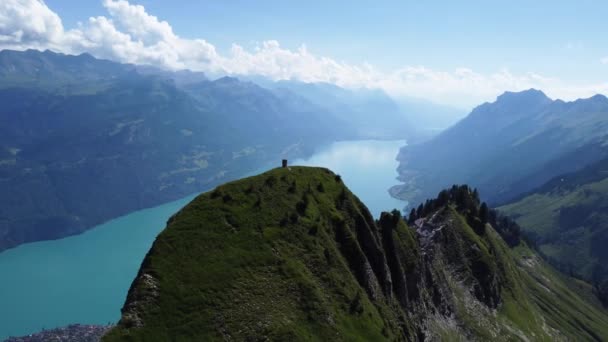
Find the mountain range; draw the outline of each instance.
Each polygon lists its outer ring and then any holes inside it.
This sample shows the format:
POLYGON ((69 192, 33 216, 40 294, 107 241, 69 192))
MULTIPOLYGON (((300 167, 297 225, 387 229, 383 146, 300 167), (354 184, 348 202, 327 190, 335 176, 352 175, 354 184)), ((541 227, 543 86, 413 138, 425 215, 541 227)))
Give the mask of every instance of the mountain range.
POLYGON ((398 170, 402 184, 390 189, 393 195, 416 203, 433 196, 442 188, 455 183, 466 183, 478 188, 480 192, 485 193, 490 204, 506 203, 520 194, 531 190, 561 174, 576 171, 607 156, 608 126, 608 99, 602 95, 570 102, 552 100, 539 90, 530 89, 519 93, 506 92, 493 103, 485 103, 475 108, 468 116, 430 140, 402 148, 398 157, 400 164, 398 170))
POLYGON ((486 103, 476 108, 466 118, 429 141, 404 147, 398 155, 400 179, 406 183, 391 188, 392 195, 415 202, 430 196, 451 183, 466 182, 487 195, 488 202, 517 221, 527 239, 545 259, 565 273, 594 284, 595 292, 604 302, 608 302, 608 257, 603 246, 608 239, 605 212, 608 195, 605 185, 608 166, 608 100, 603 94, 570 102, 550 99, 540 91, 532 89, 518 93, 504 93, 493 103, 486 103))
POLYGON ((308 83, 292 80, 271 81, 258 76, 248 78, 259 84, 283 94, 296 94, 315 104, 331 110, 336 115, 354 123, 354 127, 358 134, 372 138, 378 138, 393 137, 397 139, 407 136, 410 142, 424 140, 453 124, 465 115, 464 111, 449 106, 436 104, 428 101, 411 97, 405 97, 391 98, 383 91, 376 89, 360 89, 348 90, 329 83, 308 83), (394 125, 387 125, 388 121, 394 125), (378 118, 383 118, 379 122, 378 118))
MULTIPOLYGON (((345 95, 339 112, 330 104, 315 102, 292 91, 267 88, 231 77, 209 80, 204 74, 186 71, 175 72, 96 59, 88 54, 73 56, 44 51, 18 51, 2 50, 0 57, 0 162, 0 251, 26 242, 59 238, 80 232, 104 221, 135 210, 160 204, 198 192, 263 167, 283 157, 294 158, 306 156, 322 145, 338 140, 368 138, 394 138, 406 121, 392 122, 377 120, 376 131, 355 129, 362 126, 361 107, 369 109, 372 104, 351 103, 357 96, 349 94, 348 90, 337 88, 330 90, 345 95)), ((390 98, 375 93, 387 106, 391 106, 390 98)), ((392 106, 392 115, 397 115, 396 107, 392 106)))

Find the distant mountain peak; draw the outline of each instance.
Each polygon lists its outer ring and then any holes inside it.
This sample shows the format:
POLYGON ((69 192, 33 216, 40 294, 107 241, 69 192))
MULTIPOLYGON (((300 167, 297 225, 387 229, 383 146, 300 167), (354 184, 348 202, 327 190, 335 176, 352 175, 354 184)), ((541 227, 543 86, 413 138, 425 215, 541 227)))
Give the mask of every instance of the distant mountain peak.
POLYGON ((240 83, 240 80, 237 78, 236 77, 224 76, 214 81, 215 83, 224 84, 233 84, 240 83))
POLYGON ((592 101, 595 102, 608 102, 608 97, 602 94, 597 94, 593 96, 588 99, 592 101))
POLYGON ((518 92, 513 92, 507 91, 500 95, 497 99, 497 103, 503 102, 511 103, 515 102, 536 103, 548 103, 552 101, 545 93, 537 89, 532 88, 530 89, 518 92))
POLYGON ((92 55, 89 53, 86 52, 82 53, 76 56, 83 59, 95 60, 96 58, 92 55))
POLYGON ((608 98, 601 94, 597 94, 593 96, 588 98, 580 98, 575 101, 571 102, 571 106, 575 106, 581 111, 605 111, 606 106, 608 106, 608 98))

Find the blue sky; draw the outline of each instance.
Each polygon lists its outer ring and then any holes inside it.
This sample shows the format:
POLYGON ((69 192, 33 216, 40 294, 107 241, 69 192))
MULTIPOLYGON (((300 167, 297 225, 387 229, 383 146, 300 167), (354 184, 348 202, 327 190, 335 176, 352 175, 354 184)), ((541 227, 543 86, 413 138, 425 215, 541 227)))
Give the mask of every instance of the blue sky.
MULTIPOLYGON (((176 7, 175 2, 147 0, 132 2, 144 5, 147 11, 170 23, 176 33, 188 38, 204 38, 220 48, 227 49, 233 42, 248 46, 255 42, 273 39, 291 49, 305 43, 312 52, 354 63, 369 62, 385 68, 395 68, 405 64, 422 65, 445 69, 467 67, 487 72, 506 67, 515 72, 534 72, 562 75, 575 79, 605 79, 608 74, 608 65, 602 66, 600 60, 608 54, 608 27, 606 19, 608 12, 608 1, 505 1, 500 5, 486 1, 283 1, 263 1, 181 0, 176 7)), ((47 5, 59 13, 68 27, 87 18, 104 12, 100 1, 48 0, 47 5)))
MULTIPOLYGON (((146 13, 168 23, 176 36, 185 39, 204 39, 222 56, 230 55, 233 43, 252 53, 265 41, 276 40, 282 49, 294 52, 304 43, 308 53, 320 58, 327 57, 338 63, 356 67, 371 66, 375 71, 390 74, 404 68, 417 68, 416 75, 423 69, 437 73, 424 78, 442 78, 441 73, 452 75, 461 68, 475 72, 467 84, 478 82, 479 77, 491 80, 492 91, 515 90, 529 86, 546 87, 550 96, 568 98, 590 95, 607 89, 608 64, 601 63, 608 55, 608 40, 605 17, 608 12, 608 1, 505 1, 500 3, 488 1, 282 1, 182 0, 178 1, 136 0, 126 3, 130 6, 142 5, 146 13), (495 83, 502 79, 505 71, 509 74, 503 88, 495 83)), ((66 31, 78 27, 78 21, 87 26, 88 17, 104 16, 117 21, 108 11, 118 1, 46 0, 47 7, 59 16, 66 31)), ((456 101, 465 94, 446 96, 432 94, 426 97, 436 101, 465 105, 456 101)), ((369 76, 358 76, 358 82, 339 74, 334 83, 345 86, 362 83, 369 76)), ((92 53, 103 57, 132 62, 143 61, 99 50, 92 53)), ((241 67, 228 70, 232 73, 266 72, 264 68, 241 67)), ((185 66, 205 71, 203 66, 186 62, 174 66, 185 66)), ((472 103, 495 94, 474 94, 472 103)), ((381 83, 387 88, 397 88, 394 81, 381 83)), ((411 92, 412 87, 403 87, 403 93, 411 92)), ((373 78, 389 77, 374 74, 373 78)), ((423 92, 414 96, 425 97, 423 92)), ((31 0, 6 0, 11 1, 35 1, 31 0)))

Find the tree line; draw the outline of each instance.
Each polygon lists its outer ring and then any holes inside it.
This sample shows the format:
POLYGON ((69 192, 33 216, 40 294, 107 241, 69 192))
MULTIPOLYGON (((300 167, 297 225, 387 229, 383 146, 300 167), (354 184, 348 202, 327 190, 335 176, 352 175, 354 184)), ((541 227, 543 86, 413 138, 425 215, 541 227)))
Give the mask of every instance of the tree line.
POLYGON ((416 220, 423 218, 446 206, 451 205, 460 213, 466 217, 467 221, 477 234, 482 235, 485 233, 485 228, 486 224, 490 224, 501 236, 511 248, 519 244, 521 239, 521 230, 518 224, 507 216, 503 215, 496 210, 489 208, 485 202, 481 202, 478 190, 472 189, 467 185, 453 185, 451 188, 442 190, 435 199, 428 199, 416 208, 412 208, 408 217, 408 224, 414 224, 416 220))

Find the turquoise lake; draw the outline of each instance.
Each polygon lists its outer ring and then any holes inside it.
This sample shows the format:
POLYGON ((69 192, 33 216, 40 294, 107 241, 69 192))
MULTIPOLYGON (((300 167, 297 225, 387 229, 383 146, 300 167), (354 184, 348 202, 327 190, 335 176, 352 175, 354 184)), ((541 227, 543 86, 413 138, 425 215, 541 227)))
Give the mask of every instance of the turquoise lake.
MULTIPOLYGON (((155 207, 137 211, 102 224, 82 234, 58 240, 25 244, 0 254, 0 341, 9 336, 19 336, 72 323, 93 324, 105 324, 117 321, 127 292, 144 256, 159 232, 163 229, 168 218, 196 196, 192 195, 182 199, 155 207)), ((338 141, 319 150, 309 158, 289 162, 293 165, 324 166, 341 175, 345 183, 370 209, 374 216, 378 216, 380 212, 404 207, 405 203, 389 196, 387 189, 396 183, 397 154, 404 141, 372 141, 338 141)))

